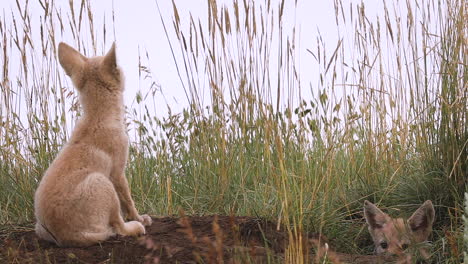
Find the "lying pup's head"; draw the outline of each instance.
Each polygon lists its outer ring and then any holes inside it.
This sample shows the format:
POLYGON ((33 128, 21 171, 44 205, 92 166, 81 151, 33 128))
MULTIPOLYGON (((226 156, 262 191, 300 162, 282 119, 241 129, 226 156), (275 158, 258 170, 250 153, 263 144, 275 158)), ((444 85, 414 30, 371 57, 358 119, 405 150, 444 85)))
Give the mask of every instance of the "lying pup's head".
POLYGON ((423 258, 428 259, 430 255, 424 247, 424 245, 432 231, 432 227, 435 216, 434 208, 432 203, 429 199, 419 207, 407 221, 401 218, 394 219, 380 210, 377 206, 366 200, 364 203, 364 215, 371 235, 375 245, 375 254, 385 254, 394 255, 411 262, 412 251, 414 253, 417 248, 423 258))

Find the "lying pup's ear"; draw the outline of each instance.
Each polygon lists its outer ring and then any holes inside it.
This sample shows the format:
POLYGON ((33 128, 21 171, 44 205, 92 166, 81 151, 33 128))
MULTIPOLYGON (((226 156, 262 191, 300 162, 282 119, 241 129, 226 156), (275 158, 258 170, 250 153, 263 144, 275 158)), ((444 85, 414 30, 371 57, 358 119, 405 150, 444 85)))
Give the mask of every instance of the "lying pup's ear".
POLYGON ((388 222, 391 218, 372 203, 366 200, 364 203, 364 215, 367 223, 371 229, 373 229, 382 228, 384 224, 388 222))
POLYGON ((432 202, 428 200, 422 204, 413 214, 408 220, 409 225, 412 231, 415 232, 420 232, 429 236, 430 232, 431 232, 433 223, 435 218, 435 211, 432 202))

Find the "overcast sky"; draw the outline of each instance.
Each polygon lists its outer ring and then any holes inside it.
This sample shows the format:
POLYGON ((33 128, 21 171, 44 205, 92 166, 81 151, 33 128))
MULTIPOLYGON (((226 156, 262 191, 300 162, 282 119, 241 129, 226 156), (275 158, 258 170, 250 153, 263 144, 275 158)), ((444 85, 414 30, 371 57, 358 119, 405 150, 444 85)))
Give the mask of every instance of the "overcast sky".
MULTIPOLYGON (((127 106, 132 103, 138 90, 138 52, 148 51, 149 57, 149 65, 152 71, 154 80, 159 84, 169 104, 177 110, 178 106, 186 106, 187 101, 182 87, 176 72, 175 66, 159 15, 155 0, 124 1, 113 0, 90 1, 94 11, 95 24, 100 25, 105 13, 107 22, 115 10, 115 36, 117 44, 117 54, 120 66, 122 67, 126 77, 126 89, 125 98, 127 106)), ((298 55, 303 82, 311 82, 315 84, 318 76, 313 72, 317 72, 317 64, 310 54, 305 50, 316 48, 316 39, 320 30, 325 43, 330 47, 327 52, 333 52, 338 40, 333 1, 299 0, 297 9, 286 7, 285 20, 285 28, 295 23, 299 31, 300 50, 298 55)), ((207 0, 175 0, 180 13, 182 22, 187 22, 189 12, 196 18, 206 21, 207 13, 207 0)), ((166 0, 158 0, 165 21, 171 37, 175 37, 172 26, 172 1, 166 0)), ((16 10, 16 0, 1 0, 0 7, 8 22, 11 15, 10 9, 16 10)), ((381 10, 381 1, 369 0, 365 2, 367 13, 378 15, 376 10, 381 10)), ((36 11, 40 15, 42 11, 36 1, 29 1, 33 15, 36 11)), ((56 6, 64 5, 65 11, 69 1, 57 1, 56 6)), ((73 40, 64 35, 62 41, 73 44, 73 40)), ((308 83, 304 88, 303 95, 310 94, 308 83)), ((219 1, 231 7, 232 1, 219 1)), ((272 5, 277 5, 278 1, 272 0, 272 5)), ((110 48, 110 41, 108 41, 106 49, 110 48)), ((293 1, 287 1, 292 8, 293 1)), ((347 34, 343 30, 340 34, 347 34)), ((165 104, 161 97, 161 103, 165 104)), ((358 3, 361 1, 352 1, 358 3)))

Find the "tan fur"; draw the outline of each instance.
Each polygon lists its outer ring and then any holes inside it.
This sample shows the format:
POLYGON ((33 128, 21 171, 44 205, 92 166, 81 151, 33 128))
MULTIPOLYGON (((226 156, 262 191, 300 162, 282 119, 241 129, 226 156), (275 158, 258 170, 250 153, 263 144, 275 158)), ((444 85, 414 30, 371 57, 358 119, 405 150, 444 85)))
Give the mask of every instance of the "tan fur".
POLYGON ((427 259, 431 256, 423 246, 422 243, 427 241, 432 231, 432 227, 435 216, 434 208, 431 201, 428 200, 420 206, 407 221, 400 218, 394 219, 390 217, 369 201, 364 201, 364 213, 369 231, 374 241, 376 254, 387 254, 399 256, 399 263, 412 263, 412 258, 411 249, 417 248, 423 258, 427 259))
POLYGON ((105 240, 116 233, 122 235, 140 235, 145 233, 144 225, 151 225, 151 218, 146 215, 140 216, 135 208, 124 172, 128 154, 128 138, 124 122, 123 85, 123 75, 116 64, 115 44, 105 56, 89 58, 85 57, 65 43, 59 43, 58 56, 60 63, 73 82, 78 91, 83 113, 74 130, 69 141, 63 148, 45 173, 35 194, 36 233, 39 237, 56 243, 60 246, 86 246, 105 240), (125 223, 121 211, 132 221, 125 223))

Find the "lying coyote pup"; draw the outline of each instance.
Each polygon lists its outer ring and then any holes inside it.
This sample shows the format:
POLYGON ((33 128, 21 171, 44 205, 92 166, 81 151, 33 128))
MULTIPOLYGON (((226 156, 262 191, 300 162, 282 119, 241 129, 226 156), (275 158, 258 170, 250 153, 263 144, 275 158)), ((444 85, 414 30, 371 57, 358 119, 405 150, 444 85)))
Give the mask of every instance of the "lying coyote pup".
POLYGON ((145 234, 145 226, 151 225, 151 218, 147 215, 139 215, 134 205, 124 172, 128 153, 128 139, 124 122, 123 87, 124 82, 122 74, 116 63, 115 44, 104 57, 87 58, 66 44, 60 43, 58 49, 58 56, 60 63, 78 91, 81 105, 84 111, 73 132, 69 141, 63 148, 45 173, 35 194, 35 213, 37 221, 35 228, 37 234, 40 238, 54 242, 60 246, 86 246, 105 240, 116 233, 122 235, 138 235, 145 234), (135 221, 125 222, 120 210, 130 219, 135 221))
POLYGON ((364 213, 368 228, 374 242, 376 254, 385 254, 396 255, 400 261, 397 263, 411 263, 412 256, 409 251, 410 247, 419 249, 420 254, 424 259, 428 259, 430 255, 426 250, 421 243, 426 242, 432 231, 432 227, 435 216, 434 208, 431 201, 429 199, 419 207, 407 221, 400 218, 394 219, 383 212, 369 201, 364 201, 364 213))

